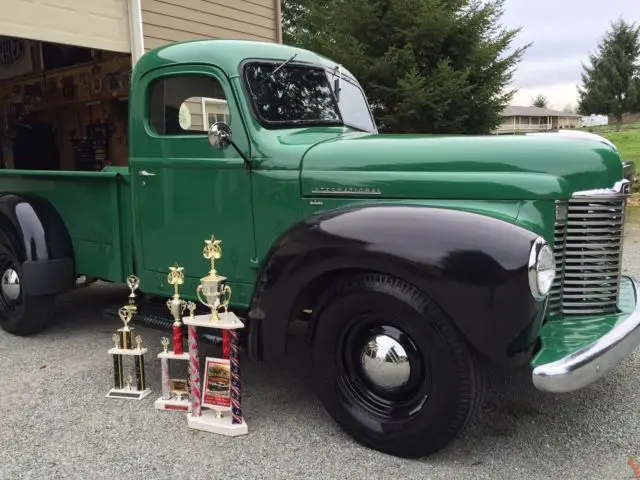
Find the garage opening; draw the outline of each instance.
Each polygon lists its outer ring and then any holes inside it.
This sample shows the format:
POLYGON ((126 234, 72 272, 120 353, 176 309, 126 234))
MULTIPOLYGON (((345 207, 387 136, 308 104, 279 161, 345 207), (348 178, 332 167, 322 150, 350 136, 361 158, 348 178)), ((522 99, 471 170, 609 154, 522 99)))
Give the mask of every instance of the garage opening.
POLYGON ((127 124, 128 96, 132 63, 130 54, 6 36, 0 38, 0 166, 9 169, 98 171, 109 165, 127 166, 127 124))

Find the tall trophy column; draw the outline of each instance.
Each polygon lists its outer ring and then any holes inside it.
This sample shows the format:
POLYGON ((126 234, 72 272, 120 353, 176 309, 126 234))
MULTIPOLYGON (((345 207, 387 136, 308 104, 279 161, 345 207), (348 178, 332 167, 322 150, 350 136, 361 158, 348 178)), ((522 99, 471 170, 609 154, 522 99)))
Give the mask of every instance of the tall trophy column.
POLYGON ((192 390, 192 411, 187 415, 188 427, 229 436, 248 434, 248 427, 242 416, 241 404, 237 330, 245 327, 233 312, 227 311, 231 296, 231 288, 225 282, 226 278, 217 273, 214 266, 214 261, 222 257, 221 242, 213 237, 207 241, 202 255, 211 262, 211 269, 208 276, 201 279, 196 291, 200 302, 212 309, 210 314, 194 316, 192 311, 190 317, 183 317, 184 324, 188 326, 192 390), (200 383, 197 328, 221 329, 224 333, 223 358, 205 358, 204 377, 201 391, 200 383))

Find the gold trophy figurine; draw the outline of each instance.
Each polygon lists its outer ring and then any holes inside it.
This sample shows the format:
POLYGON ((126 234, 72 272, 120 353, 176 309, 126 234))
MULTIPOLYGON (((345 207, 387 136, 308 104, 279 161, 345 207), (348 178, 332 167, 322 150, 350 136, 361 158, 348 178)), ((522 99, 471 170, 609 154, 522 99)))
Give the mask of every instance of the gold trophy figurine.
POLYGON ((231 289, 224 284, 226 277, 219 275, 215 269, 215 260, 221 259, 222 253, 221 242, 212 235, 211 239, 205 241, 205 246, 203 250, 203 257, 211 262, 211 268, 208 276, 201 278, 200 283, 196 290, 197 296, 200 302, 211 309, 211 320, 215 321, 219 320, 219 310, 221 307, 227 309, 231 295, 231 289))
POLYGON ((142 348, 142 339, 140 335, 138 335, 135 337, 135 341, 137 346, 137 350, 141 350, 142 348))
POLYGON ((170 342, 168 338, 166 337, 162 337, 161 342, 160 342, 163 347, 164 353, 168 353, 168 346, 170 342))
POLYGON ((112 340, 114 343, 114 347, 115 349, 119 349, 119 338, 118 334, 114 333, 112 336, 112 340))
POLYGON ((190 301, 188 301, 187 304, 187 309, 189 310, 190 314, 190 318, 193 319, 194 317, 194 313, 196 308, 196 304, 194 302, 190 301))
POLYGON ((138 277, 134 275, 130 275, 127 279, 127 285, 130 289, 130 293, 128 297, 129 299, 129 305, 132 306, 134 311, 137 311, 137 307, 135 306, 135 302, 136 296, 135 292, 139 287, 140 282, 138 277))
POLYGON ((132 317, 134 313, 134 309, 130 308, 132 305, 125 305, 118 310, 119 317, 124 324, 124 327, 118 329, 120 336, 120 344, 122 349, 127 349, 131 348, 131 340, 132 332, 133 328, 129 327, 132 317))

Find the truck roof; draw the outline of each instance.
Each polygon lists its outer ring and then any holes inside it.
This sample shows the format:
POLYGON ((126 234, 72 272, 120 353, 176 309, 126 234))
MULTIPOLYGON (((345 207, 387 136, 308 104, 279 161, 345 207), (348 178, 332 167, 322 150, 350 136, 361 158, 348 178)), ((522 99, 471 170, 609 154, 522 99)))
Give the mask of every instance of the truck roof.
MULTIPOLYGON (((239 75, 239 67, 245 60, 254 59, 267 59, 281 61, 289 59, 292 55, 297 54, 294 63, 307 63, 323 65, 328 68, 335 68, 338 64, 331 60, 314 52, 304 49, 276 43, 245 40, 206 39, 173 43, 153 49, 145 53, 134 67, 132 81, 139 80, 147 71, 166 66, 188 63, 213 64, 219 66, 229 77, 239 75)), ((355 79, 349 71, 343 67, 343 74, 355 79)))

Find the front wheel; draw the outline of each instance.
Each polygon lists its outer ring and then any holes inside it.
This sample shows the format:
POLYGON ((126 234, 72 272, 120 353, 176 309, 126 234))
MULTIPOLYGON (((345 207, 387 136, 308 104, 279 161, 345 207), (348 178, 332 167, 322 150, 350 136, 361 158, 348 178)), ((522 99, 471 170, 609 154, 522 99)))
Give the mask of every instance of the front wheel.
POLYGON ((26 294, 23 287, 22 266, 14 246, 5 235, 0 232, 0 327, 9 333, 21 336, 31 335, 44 329, 52 315, 55 298, 55 295, 35 296, 26 294))
POLYGON ((421 457, 439 450, 451 442, 464 428, 479 405, 484 392, 483 369, 472 350, 444 313, 425 295, 410 285, 385 275, 368 274, 348 278, 335 285, 321 302, 318 312, 314 350, 314 363, 318 381, 319 396, 329 414, 349 434, 361 443, 371 448, 400 457, 421 457))

